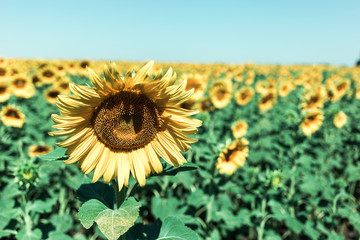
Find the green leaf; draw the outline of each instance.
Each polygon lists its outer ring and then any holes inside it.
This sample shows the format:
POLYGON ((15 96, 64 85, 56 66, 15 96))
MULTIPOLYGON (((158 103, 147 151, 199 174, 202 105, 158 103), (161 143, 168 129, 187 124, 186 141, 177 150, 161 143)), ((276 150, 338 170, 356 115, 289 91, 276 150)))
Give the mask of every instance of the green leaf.
POLYGON ((49 161, 55 161, 64 160, 68 159, 68 157, 65 152, 66 152, 67 149, 59 147, 47 154, 38 156, 37 157, 42 160, 49 161))
POLYGON ((175 217, 167 217, 163 222, 159 235, 157 239, 158 240, 196 240, 199 238, 198 237, 194 231, 184 225, 180 220, 175 217))
POLYGON ((42 239, 42 234, 41 230, 37 228, 32 230, 30 231, 32 232, 26 232, 26 229, 24 225, 21 230, 16 234, 16 239, 21 240, 38 240, 42 239))
POLYGON ((189 162, 186 163, 178 167, 175 167, 168 164, 167 165, 160 174, 155 174, 151 175, 151 177, 154 176, 167 176, 165 175, 171 176, 175 176, 177 173, 187 171, 195 170, 199 167, 196 164, 189 162))
POLYGON ((104 204, 109 208, 113 208, 115 199, 115 196, 113 188, 107 184, 100 182, 95 182, 97 183, 89 184, 82 184, 78 190, 77 191, 77 196, 81 202, 85 202, 91 199, 96 199, 100 201, 104 204))
POLYGON ((96 199, 91 199, 83 204, 80 208, 79 211, 79 219, 81 223, 86 229, 90 228, 93 224, 95 220, 99 213, 107 209, 108 209, 104 204, 96 199))
POLYGON ((55 214, 51 216, 50 221, 55 227, 55 231, 59 233, 64 233, 70 230, 73 226, 73 219, 69 214, 57 215, 59 214, 55 214))
POLYGON ((58 232, 54 231, 56 232, 51 232, 49 235, 49 236, 48 240, 72 240, 73 238, 61 232, 58 232))
POLYGON ((124 202, 119 209, 115 210, 108 209, 104 210, 98 214, 95 220, 98 226, 101 231, 108 239, 112 240, 116 240, 122 235, 126 233, 134 224, 139 215, 139 209, 141 204, 131 197, 124 202))
POLYGON ((300 233, 303 227, 303 224, 295 218, 294 218, 290 216, 288 216, 285 220, 286 225, 293 231, 298 234, 300 233))

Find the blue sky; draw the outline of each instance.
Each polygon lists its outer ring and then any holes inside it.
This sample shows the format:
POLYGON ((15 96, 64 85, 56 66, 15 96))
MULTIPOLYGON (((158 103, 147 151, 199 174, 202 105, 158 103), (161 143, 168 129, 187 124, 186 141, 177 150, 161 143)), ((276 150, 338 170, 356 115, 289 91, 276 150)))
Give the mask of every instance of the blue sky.
POLYGON ((260 64, 311 64, 324 63, 353 66, 360 57, 360 1, 281 1, 201 1, 197 0, 167 1, 91 1, 75 0, 50 1, 0 0, 0 57, 67 59, 92 59, 142 61, 150 60, 176 62, 205 62, 244 63, 248 61, 260 64))

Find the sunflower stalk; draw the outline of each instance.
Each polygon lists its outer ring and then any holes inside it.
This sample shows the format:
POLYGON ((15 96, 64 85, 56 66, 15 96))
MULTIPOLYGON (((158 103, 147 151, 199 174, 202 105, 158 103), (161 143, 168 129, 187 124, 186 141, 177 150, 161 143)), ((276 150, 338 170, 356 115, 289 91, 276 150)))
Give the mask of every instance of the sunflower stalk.
POLYGON ((119 209, 122 204, 125 200, 126 196, 126 191, 127 189, 124 185, 120 191, 119 190, 117 182, 114 180, 113 179, 113 184, 112 184, 114 189, 116 200, 116 208, 119 209))

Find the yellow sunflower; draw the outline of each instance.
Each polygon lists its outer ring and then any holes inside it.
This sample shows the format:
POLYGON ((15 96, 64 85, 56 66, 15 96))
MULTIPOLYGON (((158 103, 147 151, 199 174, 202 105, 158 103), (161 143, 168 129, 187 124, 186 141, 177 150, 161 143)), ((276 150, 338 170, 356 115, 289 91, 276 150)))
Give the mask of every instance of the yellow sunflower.
POLYGON ((10 73, 9 69, 6 64, 0 64, 0 80, 5 80, 9 77, 10 73))
POLYGON ((337 115, 336 113, 335 119, 334 117, 333 124, 338 128, 342 128, 347 122, 347 115, 342 111, 340 111, 337 115))
POLYGON ((0 117, 1 115, 1 121, 2 121, 4 125, 13 127, 22 128, 22 127, 25 122, 25 115, 17 108, 11 105, 7 105, 9 106, 3 106, 1 110, 0 117))
POLYGON ((280 84, 280 86, 278 88, 278 93, 280 97, 285 97, 293 90, 294 90, 295 87, 292 82, 287 80, 280 84))
POLYGON ((3 81, 0 81, 0 102, 4 102, 8 100, 11 96, 11 91, 7 83, 3 81))
POLYGON ((17 75, 12 78, 10 85, 11 90, 15 96, 23 98, 30 98, 34 95, 35 91, 34 85, 33 85, 25 75, 17 75))
POLYGON ((265 112, 271 109, 275 103, 277 99, 276 93, 273 91, 268 91, 267 93, 262 96, 259 100, 258 105, 258 107, 261 111, 265 112))
POLYGON ((248 140, 243 138, 244 139, 238 139, 234 141, 224 148, 220 154, 217 160, 216 168, 220 170, 218 171, 222 174, 232 175, 238 167, 242 167, 245 163, 248 156, 249 148, 248 146, 249 144, 248 140))
POLYGON ((253 88, 251 87, 244 87, 240 89, 235 93, 235 99, 237 104, 240 105, 245 105, 249 103, 254 95, 255 94, 253 88))
POLYGON ((237 138, 241 138, 246 135, 248 127, 248 125, 245 121, 241 120, 236 121, 235 123, 232 127, 232 132, 234 137, 237 138))
POLYGON ((42 144, 35 144, 37 145, 32 145, 29 147, 28 154, 30 158, 31 158, 38 155, 44 155, 48 153, 54 149, 50 146, 42 144))
POLYGON ((55 104, 57 101, 57 96, 61 94, 63 90, 60 87, 54 86, 49 88, 44 92, 44 96, 47 102, 51 104, 55 104))
POLYGON ((232 85, 230 80, 226 79, 227 80, 220 80, 216 81, 210 88, 209 91, 210 98, 215 108, 221 109, 227 106, 231 101, 232 97, 232 92, 231 94, 232 89, 232 85))
POLYGON ((325 117, 324 116, 322 111, 318 109, 314 109, 307 113, 307 114, 304 119, 300 126, 301 129, 305 136, 309 136, 317 131, 321 126, 325 117))
POLYGON ((104 70, 105 80, 89 68, 89 76, 94 87, 83 86, 71 83, 70 88, 74 95, 67 96, 59 95, 57 105, 62 116, 53 114, 52 119, 57 124, 52 127, 60 130, 48 133, 53 136, 71 136, 57 145, 68 149, 66 153, 70 156, 64 163, 71 164, 77 162, 82 171, 87 174, 94 170, 93 182, 98 181, 102 176, 106 183, 117 177, 119 189, 128 184, 130 172, 141 186, 145 185, 146 178, 153 172, 159 173, 163 170, 159 157, 160 156, 171 165, 178 166, 186 162, 180 151, 185 152, 190 148, 190 144, 197 141, 186 136, 196 133, 202 121, 188 117, 198 112, 182 109, 178 105, 190 98, 193 90, 185 91, 186 80, 176 84, 176 76, 171 68, 161 79, 152 80, 148 77, 148 73, 153 65, 154 61, 150 61, 134 75, 129 71, 122 79, 114 63, 111 67, 111 71, 105 64, 104 70))

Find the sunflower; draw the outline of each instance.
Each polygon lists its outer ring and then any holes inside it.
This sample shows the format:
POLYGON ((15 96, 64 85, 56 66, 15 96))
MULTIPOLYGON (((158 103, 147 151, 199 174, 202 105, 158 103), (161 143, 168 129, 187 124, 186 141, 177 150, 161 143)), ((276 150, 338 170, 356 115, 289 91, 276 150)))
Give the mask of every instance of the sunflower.
POLYGON ((209 90, 210 99, 215 107, 216 108, 221 109, 227 106, 230 102, 232 98, 231 89, 231 85, 232 87, 231 81, 227 80, 219 80, 212 85, 209 90))
POLYGON ((240 88, 235 94, 235 99, 237 104, 240 105, 245 105, 249 103, 254 95, 254 91, 252 87, 242 87, 244 88, 240 88))
POLYGON ((234 137, 237 138, 241 138, 246 135, 248 127, 248 125, 245 121, 239 120, 237 121, 236 121, 234 125, 232 127, 232 132, 234 137))
POLYGON ((194 89, 194 92, 190 100, 191 101, 195 101, 199 100, 203 97, 204 93, 204 89, 206 85, 206 83, 205 79, 202 75, 198 74, 186 74, 182 76, 184 77, 183 78, 187 80, 186 90, 194 89))
POLYGON ((12 78, 10 85, 11 90, 15 96, 23 98, 30 98, 34 95, 35 91, 34 85, 33 85, 25 75, 17 75, 12 78))
POLYGON ((11 96, 11 90, 6 82, 2 81, 0 81, 0 102, 4 102, 8 100, 11 96))
POLYGON ((53 84, 55 81, 57 77, 56 70, 53 66, 48 65, 43 68, 42 68, 40 72, 40 76, 43 81, 43 83, 48 84, 53 84))
POLYGON ((356 99, 360 99, 360 87, 359 85, 356 89, 355 96, 356 99))
POLYGON ((44 92, 44 96, 47 102, 51 104, 55 104, 57 101, 58 94, 59 95, 64 91, 59 87, 54 86, 49 88, 44 92))
POLYGON ((53 148, 50 146, 42 144, 35 144, 37 145, 32 145, 29 147, 28 154, 30 158, 31 158, 38 155, 44 155, 50 152, 53 148))
POLYGON ((311 109, 322 108, 324 105, 324 99, 325 99, 321 91, 315 90, 313 91, 311 91, 304 96, 304 102, 300 104, 302 108, 308 110, 306 109, 311 109))
POLYGON ((0 117, 1 115, 1 121, 2 121, 4 125, 13 127, 22 128, 22 127, 25 122, 25 115, 17 108, 11 105, 7 105, 9 106, 3 106, 1 110, 0 117))
POLYGON ((347 122, 347 115, 342 111, 341 111, 334 117, 333 124, 338 128, 342 128, 347 122))
POLYGON ((32 84, 37 87, 40 87, 43 83, 42 79, 39 74, 35 73, 36 74, 32 74, 30 77, 32 84))
POLYGON ((280 97, 285 97, 295 88, 293 84, 291 83, 293 82, 288 81, 284 81, 283 84, 282 82, 278 88, 278 93, 280 97))
POLYGON ((234 141, 224 148, 220 154, 217 160, 216 168, 219 169, 220 174, 225 174, 232 175, 238 167, 242 167, 245 163, 248 156, 249 148, 248 146, 249 144, 248 140, 243 138, 244 139, 238 139, 234 141))
POLYGON ((258 104, 258 108, 262 111, 265 112, 271 109, 276 101, 277 99, 277 97, 274 91, 267 91, 267 93, 262 96, 259 100, 258 104))
POLYGON ((321 126, 323 122, 324 118, 323 112, 321 110, 317 109, 314 109, 309 112, 308 112, 300 126, 301 129, 304 134, 304 135, 309 136, 317 131, 321 126))
POLYGON ((196 102, 194 108, 198 109, 199 111, 203 113, 208 112, 210 112, 214 110, 214 106, 210 98, 204 98, 200 100, 201 101, 196 102))
POLYGON ((154 63, 150 61, 134 75, 130 71, 122 78, 113 63, 110 70, 105 64, 104 69, 105 80, 97 75, 92 69, 88 69, 90 79, 94 87, 83 86, 71 83, 70 88, 74 95, 67 96, 59 95, 57 105, 62 116, 52 114, 52 118, 56 125, 52 126, 60 130, 48 133, 53 136, 71 136, 57 145, 61 147, 68 148, 66 152, 69 157, 64 163, 71 164, 77 162, 82 171, 87 174, 94 170, 93 182, 98 181, 102 176, 106 183, 117 177, 119 189, 128 184, 130 172, 140 186, 144 186, 147 177, 153 172, 159 173, 163 170, 159 155, 171 165, 178 166, 186 162, 180 151, 186 152, 190 147, 190 143, 198 141, 185 136, 196 133, 202 121, 188 117, 198 112, 182 109, 178 105, 190 98, 193 90, 185 91, 186 80, 176 84, 176 76, 171 68, 167 72, 161 79, 151 80, 147 75, 154 63))
POLYGON ((342 80, 338 82, 335 86, 331 88, 332 94, 331 102, 335 102, 339 100, 346 94, 349 89, 351 84, 349 80, 347 79, 342 79, 342 80))
POLYGON ((3 64, 1 64, 0 67, 0 80, 4 80, 4 79, 6 80, 10 74, 9 69, 8 70, 7 65, 3 64))

